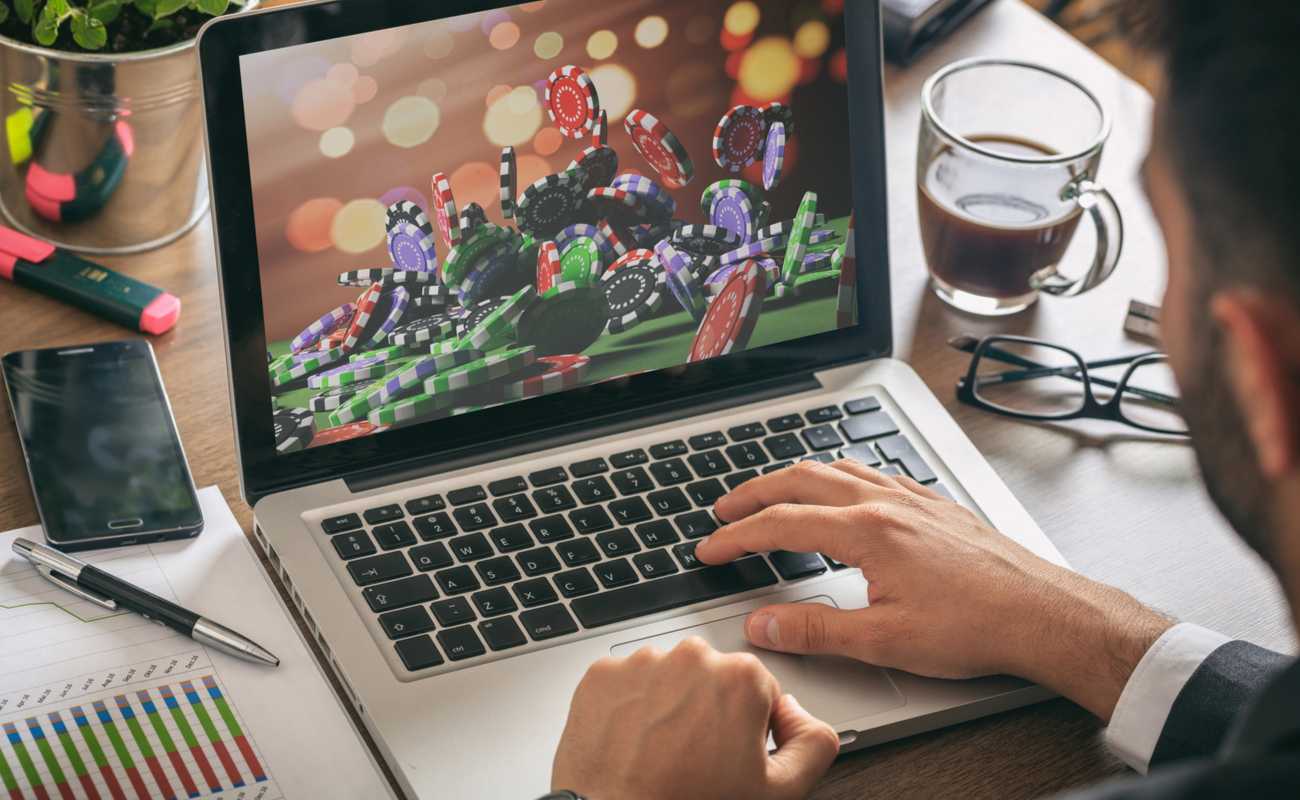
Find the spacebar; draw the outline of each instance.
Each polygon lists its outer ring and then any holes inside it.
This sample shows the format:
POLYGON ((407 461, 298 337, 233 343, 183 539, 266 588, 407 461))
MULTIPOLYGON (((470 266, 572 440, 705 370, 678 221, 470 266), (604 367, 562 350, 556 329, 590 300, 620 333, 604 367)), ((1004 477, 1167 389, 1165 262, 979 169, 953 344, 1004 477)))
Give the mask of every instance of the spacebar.
POLYGON ((649 581, 605 593, 585 596, 571 601, 570 608, 585 627, 593 628, 691 604, 776 584, 778 578, 761 556, 753 556, 726 565, 709 567, 649 581))

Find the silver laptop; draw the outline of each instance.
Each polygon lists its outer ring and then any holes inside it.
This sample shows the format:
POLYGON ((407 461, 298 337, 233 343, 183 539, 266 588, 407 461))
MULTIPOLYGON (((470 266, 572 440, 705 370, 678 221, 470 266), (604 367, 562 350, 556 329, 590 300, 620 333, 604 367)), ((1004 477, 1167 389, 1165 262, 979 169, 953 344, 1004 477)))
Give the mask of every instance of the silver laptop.
MULTIPOLYGON (((818 554, 769 553, 710 568, 693 559, 694 542, 716 527, 712 501, 744 481, 804 459, 855 458, 944 491, 1044 557, 1063 560, 915 373, 891 353, 878 5, 854 2, 829 15, 800 0, 631 0, 526 2, 354 0, 235 15, 207 27, 200 42, 219 258, 243 495, 255 510, 255 533, 404 791, 411 797, 525 798, 544 792, 572 690, 593 660, 700 635, 722 650, 747 650, 741 627, 747 612, 774 601, 864 606, 864 576, 818 554)), ((1038 701, 1045 691, 1011 678, 942 682, 841 660, 758 654, 788 690, 839 731, 846 751, 1038 701)))

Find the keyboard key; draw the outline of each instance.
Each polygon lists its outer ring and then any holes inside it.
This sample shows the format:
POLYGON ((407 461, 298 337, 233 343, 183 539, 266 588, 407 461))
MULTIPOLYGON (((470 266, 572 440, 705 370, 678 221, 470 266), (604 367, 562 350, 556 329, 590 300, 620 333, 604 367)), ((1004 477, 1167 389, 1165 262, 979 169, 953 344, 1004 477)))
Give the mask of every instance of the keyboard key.
POLYGON ((440 665, 445 662, 430 636, 425 635, 402 640, 396 643, 395 648, 404 666, 410 671, 416 671, 440 665))
POLYGON ((694 454, 687 458, 690 465, 699 477, 708 477, 731 471, 730 467, 718 449, 694 454))
POLYGON ((481 532, 450 539, 447 544, 460 562, 468 562, 494 555, 491 547, 485 536, 481 532))
POLYGON ((584 505, 607 501, 613 499, 614 491, 607 480, 602 476, 576 480, 571 484, 573 492, 584 505))
POLYGON ((718 431, 692 436, 688 440, 691 449, 698 451, 712 449, 723 446, 728 442, 722 432, 718 431))
POLYGON ((905 475, 902 469, 898 466, 894 464, 884 464, 878 468, 882 474, 893 477, 901 477, 905 475))
POLYGON ((416 544, 416 538, 409 525, 404 521, 400 521, 383 525, 375 526, 372 531, 376 541, 383 550, 391 550, 416 544))
POLYGON ((686 488, 687 493, 697 506, 704 507, 712 506, 716 500, 726 494, 727 490, 723 487, 722 483, 715 478, 690 484, 686 488))
POLYGON ((493 586, 514 581, 520 578, 520 573, 514 562, 509 557, 501 556, 481 561, 476 564, 476 569, 485 584, 489 586, 493 586))
POLYGON ((535 487, 541 487, 563 482, 568 479, 568 475, 563 467, 554 467, 533 472, 529 474, 529 481, 535 487))
POLYGON ((647 463, 649 459, 645 451, 640 449, 635 449, 614 454, 610 458, 611 465, 616 469, 625 469, 634 466, 647 463))
POLYGON ((727 447, 726 454, 738 470, 756 467, 768 463, 769 458, 757 442, 743 442, 727 447))
POLYGON ((493 588, 473 594, 472 599, 480 614, 485 617, 489 617, 507 613, 511 613, 517 610, 517 605, 507 589, 503 587, 493 588))
POLYGON ((654 488, 648 473, 641 466, 616 472, 611 475, 611 480, 620 493, 624 495, 632 495, 641 493, 654 488))
POLYGON ((783 579, 792 580, 826 572, 826 565, 817 553, 797 553, 785 551, 774 551, 769 554, 770 560, 783 579))
POLYGON ((705 565, 696 558, 695 554, 696 542, 693 541, 675 545, 672 549, 675 556, 685 570, 690 570, 704 567, 705 565))
POLYGON ((768 420, 767 425, 768 429, 774 433, 787 432, 785 431, 796 430, 803 427, 805 423, 801 415, 797 414, 789 414, 768 420))
POLYGON ((484 503, 474 503, 476 504, 461 507, 454 510, 453 515, 460 528, 465 531, 473 531, 495 526, 497 521, 489 507, 484 503))
POLYGON ((649 468, 651 473, 660 486, 670 486, 686 482, 692 479, 692 475, 684 462, 678 457, 652 464, 649 468))
POLYGON ((413 635, 426 632, 434 628, 434 624, 427 611, 421 606, 416 606, 386 613, 379 616, 379 622, 389 638, 394 640, 413 635))
POLYGON ((600 534, 596 538, 596 544, 599 550, 607 557, 613 557, 635 552, 640 549, 630 531, 625 528, 615 530, 600 534))
POLYGON ((674 522, 685 538, 695 539, 703 537, 717 530, 718 525, 708 511, 696 511, 675 517, 674 522))
POLYGON ((359 529, 363 526, 360 517, 356 514, 346 514, 338 516, 327 518, 321 521, 322 530, 327 534, 331 535, 347 531, 359 529))
POLYGON ((458 566, 436 573, 434 577, 445 594, 452 595, 475 590, 479 588, 479 583, 469 566, 458 566))
POLYGON ((538 512, 527 496, 522 493, 494 499, 492 505, 502 522, 509 523, 531 518, 536 516, 538 512))
POLYGON ((613 521, 602 506, 592 506, 572 511, 569 516, 571 521, 579 533, 588 534, 614 527, 613 521))
POLYGON ((557 571, 562 567, 555 555, 549 548, 542 547, 517 554, 516 559, 524 574, 531 577, 557 571))
POLYGON ((729 490, 734 490, 747 481, 755 477, 758 477, 758 473, 752 469, 748 469, 743 471, 730 474, 725 476, 724 480, 729 490))
POLYGON ((820 452, 798 459, 801 461, 814 461, 825 464, 833 464, 837 459, 833 452, 820 452))
POLYGON ((670 488, 652 492, 648 497, 651 506, 659 515, 667 515, 689 510, 691 506, 690 502, 680 488, 670 488))
POLYGON ((764 441, 764 445, 775 460, 785 460, 804 455, 807 451, 796 435, 792 433, 786 433, 770 437, 764 441))
POLYGON ((546 578, 538 578, 537 579, 520 582, 512 587, 515 594, 523 607, 527 608, 554 602, 558 597, 546 578))
POLYGON ((454 661, 466 659, 484 654, 486 650, 471 626, 467 625, 456 628, 441 630, 436 635, 439 643, 450 660, 454 661))
POLYGON ((686 443, 680 440, 676 440, 655 445, 650 448, 650 455, 655 459, 664 459, 684 455, 687 451, 687 447, 686 443))
POLYGON ((480 635, 492 651, 499 651, 523 645, 527 641, 523 633, 513 618, 509 617, 485 620, 479 623, 477 627, 480 635))
POLYGON ((575 600, 570 607, 585 627, 597 627, 775 584, 777 577, 761 557, 749 557, 726 565, 710 567, 697 571, 674 575, 575 600))
POLYGON ((542 513, 552 513, 578 507, 577 503, 566 486, 553 486, 533 491, 533 498, 542 513))
POLYGON ((562 605, 557 604, 522 612, 519 616, 519 621, 530 637, 536 641, 540 641, 575 632, 579 629, 569 613, 562 605))
POLYGON ((393 552, 349 562, 347 568, 357 586, 365 586, 412 574, 413 571, 405 556, 400 552, 393 552))
POLYGON ((443 510, 445 507, 445 503, 442 497, 438 495, 431 495, 414 499, 406 502, 405 506, 407 513, 413 516, 425 514, 443 510))
POLYGON ((681 540, 676 531, 668 520, 656 520, 636 527, 636 533, 646 548, 654 548, 676 543, 681 540))
POLYGON ((923 484, 932 482, 937 480, 937 476, 913 446, 908 439, 901 435, 897 435, 875 442, 881 453, 887 460, 900 463, 912 478, 923 484))
POLYGON ((439 512, 428 516, 418 517, 413 520, 414 526, 421 539, 429 541, 454 535, 457 531, 449 516, 446 512, 439 512))
POLYGON ((678 572, 679 568, 666 550, 656 550, 635 555, 632 560, 636 567, 646 579, 656 578, 678 572))
POLYGON ((624 525, 632 524, 650 519, 653 515, 650 509, 641 497, 631 497, 609 503, 608 508, 617 524, 624 525))
POLYGON ((893 419, 885 411, 875 411, 847 418, 840 423, 840 428, 846 438, 853 443, 897 433, 899 429, 893 419))
POLYGON ((511 524, 494 529, 488 534, 499 552, 506 553, 531 547, 533 542, 526 529, 521 524, 511 524))
POLYGON ((869 396, 848 401, 844 405, 845 410, 851 415, 855 415, 877 410, 882 408, 877 398, 869 396))
POLYGON ((553 579, 556 586, 564 597, 570 598, 592 593, 597 591, 596 583, 586 568, 580 568, 556 574, 553 579))
POLYGON ((363 531, 356 531, 335 536, 331 541, 339 556, 344 560, 348 560, 374 554, 377 550, 368 535, 363 531))
POLYGON ((542 544, 560 541, 572 538, 575 534, 573 528, 562 515, 552 515, 533 520, 529 525, 538 542, 542 544))
POLYGON ((784 461, 768 465, 763 467, 761 471, 764 475, 784 469, 792 465, 793 462, 789 461, 784 461))
POLYGON ((593 568, 597 578, 606 590, 637 582, 636 572, 626 558, 603 563, 593 568))
POLYGON ((474 620, 475 614, 468 601, 463 597, 456 597, 431 604, 431 609, 439 624, 445 626, 451 626, 474 620))
POLYGON ((523 492, 528 489, 528 485, 524 478, 519 476, 493 481, 488 484, 488 490, 492 496, 497 497, 523 492))
POLYGON ((363 590, 363 595, 372 611, 381 612, 429 601, 438 596, 433 584, 427 575, 417 575, 368 587, 363 590))
POLYGON ((604 458, 597 458, 576 462, 570 465, 569 470, 574 479, 583 478, 603 473, 608 471, 609 467, 604 458))
POLYGON ((418 570, 425 571, 447 567, 453 565, 452 557, 444 544, 440 542, 436 542, 419 546, 409 549, 408 554, 418 570))
POLYGON ((459 506, 471 503, 483 501, 487 498, 487 494, 482 486, 470 486, 450 491, 447 494, 447 500, 454 506, 459 506))
POLYGON ((404 514, 401 508, 397 504, 393 504, 375 508, 369 509, 363 512, 363 516, 366 522, 372 525, 381 524, 394 521, 403 518, 404 514))
POLYGON ((835 406, 826 406, 807 411, 805 415, 809 423, 814 425, 837 420, 841 418, 843 414, 839 408, 835 406))
POLYGON ((762 424, 757 422, 736 426, 728 429, 728 435, 732 441, 738 442, 756 438, 765 435, 767 432, 762 424))
POLYGON ((810 448, 817 451, 839 447, 843 445, 843 441, 830 425, 820 425, 802 431, 802 435, 810 448))
POLYGON ((589 539, 579 539, 562 543, 555 548, 560 559, 566 566, 573 567, 595 562, 600 560, 600 555, 594 543, 589 539))
POLYGON ((851 445, 842 449, 841 453, 842 457, 855 460, 867 466, 877 466, 881 464, 881 461, 875 450, 870 443, 865 442, 860 444, 851 445))

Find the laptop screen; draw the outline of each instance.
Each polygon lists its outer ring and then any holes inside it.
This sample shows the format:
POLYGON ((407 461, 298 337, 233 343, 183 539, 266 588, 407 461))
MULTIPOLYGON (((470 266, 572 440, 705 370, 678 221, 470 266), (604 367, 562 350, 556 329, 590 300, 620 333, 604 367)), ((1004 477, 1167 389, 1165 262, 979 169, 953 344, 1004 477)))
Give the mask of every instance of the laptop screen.
POLYGON ((798 340, 856 324, 857 297, 850 233, 852 190, 843 0, 604 0, 547 0, 244 55, 239 60, 277 453, 292 453, 583 387, 798 340))

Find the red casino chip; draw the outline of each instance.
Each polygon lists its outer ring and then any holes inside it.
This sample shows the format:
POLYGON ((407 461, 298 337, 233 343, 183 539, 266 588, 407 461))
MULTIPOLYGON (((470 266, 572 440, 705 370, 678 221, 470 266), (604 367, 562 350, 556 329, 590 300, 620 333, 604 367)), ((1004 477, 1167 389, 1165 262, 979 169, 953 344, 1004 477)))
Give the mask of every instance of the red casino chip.
POLYGON ((357 307, 350 325, 348 326, 342 348, 349 353, 354 351, 361 341, 382 294, 384 284, 376 282, 359 296, 356 302, 357 307))
POLYGON ((654 251, 647 249, 634 249, 617 259, 607 270, 605 274, 608 277, 613 271, 627 266, 645 264, 658 265, 658 258, 654 251))
POLYGON ((580 385, 586 374, 590 360, 587 356, 574 354, 538 357, 534 369, 537 373, 521 380, 507 384, 504 388, 504 397, 511 399, 522 399, 542 396, 574 388, 580 385))
POLYGON ((362 421, 318 431, 312 440, 312 447, 338 443, 367 436, 379 431, 372 423, 362 421))
POLYGON ((694 167, 688 152, 680 140, 663 122, 644 110, 634 108, 625 119, 625 129, 632 139, 635 148, 657 172, 661 180, 670 188, 677 189, 685 186, 694 178, 694 167))
POLYGON ((592 147, 607 147, 609 140, 609 129, 608 116, 606 111, 602 110, 597 121, 593 128, 592 147))
POLYGON ((462 234, 458 210, 448 176, 440 172, 432 174, 431 187, 436 221, 439 231, 449 249, 460 242, 462 234))
POLYGON ((767 133, 767 119, 760 109, 742 104, 733 108, 722 116, 715 130, 712 148, 715 161, 721 167, 735 173, 754 163, 762 157, 767 133))
POLYGON ((764 271, 757 262, 750 260, 734 273, 709 306, 700 324, 688 358, 689 364, 744 350, 747 346, 761 314, 766 287, 766 277, 764 271))
POLYGON ((841 328, 853 326, 857 323, 857 279, 854 225, 854 216, 851 215, 843 247, 837 296, 837 327, 841 328))
POLYGON ((544 241, 539 247, 536 271, 536 292, 540 294, 550 289, 559 281, 562 270, 561 254, 557 245, 554 241, 544 241))
POLYGON ((600 107, 597 91, 588 74, 579 67, 570 65, 559 68, 549 76, 545 100, 550 119, 557 124, 564 135, 573 139, 582 139, 595 127, 600 107))

